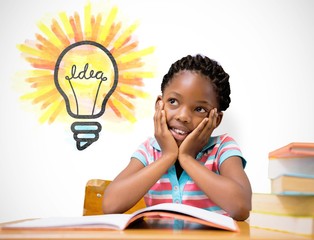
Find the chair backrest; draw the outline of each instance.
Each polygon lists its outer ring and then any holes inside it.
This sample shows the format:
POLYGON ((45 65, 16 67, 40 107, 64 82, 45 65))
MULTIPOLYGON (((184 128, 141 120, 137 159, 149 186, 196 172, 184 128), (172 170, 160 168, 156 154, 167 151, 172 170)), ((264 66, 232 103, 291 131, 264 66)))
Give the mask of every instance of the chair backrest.
MULTIPOLYGON (((102 207, 102 203, 104 192, 106 188, 110 183, 111 181, 107 180, 97 179, 92 179, 87 182, 87 183, 85 187, 85 192, 84 205, 83 214, 84 216, 89 215, 98 215, 103 214, 102 207)), ((131 213, 142 208, 146 207, 144 200, 145 199, 141 199, 138 203, 126 212, 127 213, 131 213)))

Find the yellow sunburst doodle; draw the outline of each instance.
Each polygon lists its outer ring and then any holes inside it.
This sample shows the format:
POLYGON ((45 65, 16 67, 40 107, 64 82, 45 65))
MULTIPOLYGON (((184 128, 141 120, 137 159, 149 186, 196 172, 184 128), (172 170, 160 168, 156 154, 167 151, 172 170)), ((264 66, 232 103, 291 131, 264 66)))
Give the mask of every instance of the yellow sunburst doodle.
MULTIPOLYGON (((118 83, 113 93, 107 101, 107 105, 118 118, 125 119, 132 123, 136 121, 135 112, 136 108, 133 102, 134 98, 147 98, 149 94, 142 90, 144 85, 143 79, 154 77, 154 73, 147 68, 143 58, 153 53, 155 48, 151 46, 143 49, 138 49, 138 40, 134 40, 133 35, 139 24, 138 20, 128 26, 124 26, 123 22, 117 20, 118 12, 118 6, 112 6, 104 11, 92 14, 92 6, 89 1, 84 8, 84 15, 82 18, 76 11, 72 16, 68 16, 64 11, 60 12, 57 17, 52 19, 49 25, 41 21, 37 24, 40 32, 35 34, 36 39, 32 41, 28 40, 24 43, 17 46, 25 59, 32 67, 24 77, 25 82, 35 91, 21 95, 21 101, 28 101, 35 105, 39 105, 41 112, 39 118, 40 123, 52 123, 58 120, 64 120, 67 114, 65 101, 59 93, 55 86, 54 77, 56 63, 61 53, 72 44, 82 41, 91 41, 99 43, 109 51, 116 63, 118 70, 118 83)), ((78 55, 76 61, 80 58, 84 59, 84 56, 78 55)), ((97 68, 97 60, 92 64, 97 68)), ((86 51, 81 48, 81 52, 86 51)), ((90 67, 85 64, 85 68, 90 67)), ((78 86, 78 88, 83 88, 83 86, 78 86)))

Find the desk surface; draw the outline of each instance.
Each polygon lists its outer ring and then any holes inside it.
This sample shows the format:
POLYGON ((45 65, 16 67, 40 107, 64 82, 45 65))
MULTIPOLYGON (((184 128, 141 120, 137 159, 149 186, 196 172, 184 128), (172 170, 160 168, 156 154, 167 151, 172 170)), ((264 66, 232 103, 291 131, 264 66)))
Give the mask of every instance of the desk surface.
POLYGON ((55 231, 47 230, 0 230, 0 239, 15 239, 13 240, 22 239, 33 239, 31 240, 40 239, 90 239, 88 240, 96 239, 146 239, 144 240, 153 239, 187 239, 191 240, 214 239, 237 239, 241 240, 250 239, 283 239, 287 240, 292 239, 296 240, 301 239, 314 239, 314 236, 304 236, 260 229, 250 227, 247 222, 238 222, 240 229, 239 233, 232 232, 210 228, 194 224, 179 224, 170 219, 166 220, 149 219, 147 220, 133 225, 129 228, 123 231, 109 230, 53 230, 55 231))

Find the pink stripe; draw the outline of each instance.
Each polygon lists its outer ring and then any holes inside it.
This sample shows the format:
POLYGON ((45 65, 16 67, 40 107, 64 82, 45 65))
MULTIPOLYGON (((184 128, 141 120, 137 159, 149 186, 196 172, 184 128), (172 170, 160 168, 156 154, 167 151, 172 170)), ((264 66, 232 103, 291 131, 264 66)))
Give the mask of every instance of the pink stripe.
POLYGON ((207 208, 215 206, 218 206, 212 202, 208 199, 203 199, 205 200, 183 200, 182 203, 185 204, 195 206, 201 208, 207 208))
POLYGON ((158 191, 165 191, 170 190, 171 192, 172 188, 171 183, 169 182, 161 182, 163 183, 158 183, 154 184, 151 188, 151 190, 158 191))
POLYGON ((162 203, 172 203, 172 199, 152 199, 148 197, 144 197, 144 198, 146 205, 146 206, 150 206, 162 203))
POLYGON ((138 152, 144 156, 145 158, 146 165, 149 165, 148 158, 147 160, 147 155, 145 151, 141 149, 138 149, 138 152))
POLYGON ((186 184, 184 187, 184 191, 189 191, 190 192, 197 191, 201 191, 201 190, 197 185, 193 183, 188 183, 190 184, 186 184))

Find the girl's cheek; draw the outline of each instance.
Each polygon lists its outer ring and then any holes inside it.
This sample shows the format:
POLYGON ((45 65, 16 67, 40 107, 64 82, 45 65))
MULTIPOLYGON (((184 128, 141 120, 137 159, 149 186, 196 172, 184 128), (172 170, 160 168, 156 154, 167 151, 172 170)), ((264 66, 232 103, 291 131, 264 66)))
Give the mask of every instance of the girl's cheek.
POLYGON ((173 117, 173 111, 170 110, 166 108, 164 108, 165 113, 166 117, 167 125, 169 123, 170 119, 174 118, 173 117))

